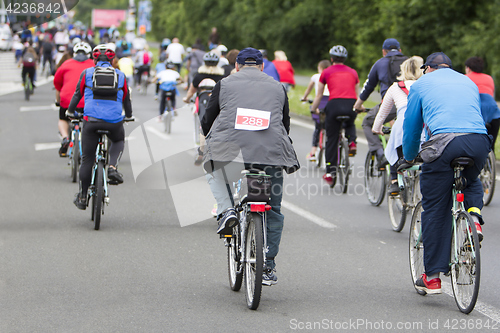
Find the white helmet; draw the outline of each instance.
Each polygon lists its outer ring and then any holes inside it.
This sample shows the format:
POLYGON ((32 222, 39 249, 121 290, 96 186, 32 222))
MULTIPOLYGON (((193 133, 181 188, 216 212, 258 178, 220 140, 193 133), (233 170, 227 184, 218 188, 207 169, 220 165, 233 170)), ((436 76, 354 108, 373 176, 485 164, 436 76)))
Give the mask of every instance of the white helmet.
POLYGON ((84 52, 89 58, 92 51, 92 49, 91 47, 88 43, 84 42, 82 42, 75 44, 73 47, 73 53, 75 54, 79 52, 84 52))
POLYGON ((332 57, 337 56, 335 57, 347 58, 348 54, 348 53, 345 47, 341 45, 336 45, 331 48, 329 52, 332 57))

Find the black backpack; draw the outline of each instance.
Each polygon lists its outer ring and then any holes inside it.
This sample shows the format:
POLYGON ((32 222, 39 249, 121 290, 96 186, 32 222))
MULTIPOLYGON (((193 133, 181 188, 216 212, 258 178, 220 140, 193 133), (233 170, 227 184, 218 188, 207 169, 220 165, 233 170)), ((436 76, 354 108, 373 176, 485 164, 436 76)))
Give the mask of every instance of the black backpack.
POLYGON ((408 57, 404 55, 400 54, 398 55, 394 55, 386 58, 389 58, 388 67, 388 82, 386 82, 388 86, 393 85, 391 84, 395 82, 400 80, 397 79, 401 71, 400 67, 401 65, 408 57))
POLYGON ((128 43, 123 41, 121 43, 121 47, 123 51, 127 51, 129 48, 128 43))
POLYGON ((92 90, 94 93, 94 95, 101 96, 107 96, 112 98, 117 96, 118 90, 118 75, 113 67, 109 66, 110 67, 95 67, 95 69, 92 77, 93 85, 92 90))

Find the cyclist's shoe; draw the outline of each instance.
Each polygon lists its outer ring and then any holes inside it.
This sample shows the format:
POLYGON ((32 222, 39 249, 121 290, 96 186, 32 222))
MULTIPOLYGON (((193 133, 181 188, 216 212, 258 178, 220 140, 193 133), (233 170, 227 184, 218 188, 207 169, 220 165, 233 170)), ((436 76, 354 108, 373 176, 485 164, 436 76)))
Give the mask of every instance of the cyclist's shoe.
POLYGON ((355 142, 351 142, 350 144, 349 142, 349 156, 352 157, 356 155, 357 151, 357 146, 355 142))
POLYGON ((399 194, 400 190, 398 183, 399 182, 394 182, 389 185, 388 194, 391 196, 397 196, 399 194))
POLYGON ((323 175, 323 178, 328 185, 332 188, 335 186, 336 182, 336 174, 328 173, 327 173, 323 175))
POLYGON ((229 208, 222 213, 221 216, 218 221, 219 225, 217 230, 217 234, 224 235, 232 235, 232 228, 238 224, 238 218, 236 213, 234 209, 233 208, 229 208))
POLYGON ((154 99, 157 100, 158 100, 158 95, 156 93, 154 99))
POLYGON ((117 169, 110 167, 108 169, 108 176, 109 180, 108 183, 112 185, 117 185, 123 183, 123 175, 118 172, 117 169))
POLYGON ((386 158, 384 154, 382 157, 378 159, 378 164, 379 170, 385 170, 388 163, 387 159, 386 158))
POLYGON ((423 275, 416 281, 415 286, 417 290, 425 292, 427 294, 440 294, 442 293, 441 288, 441 279, 439 278, 435 278, 429 281, 427 281, 427 277, 425 274, 421 274, 423 275))
POLYGON ((79 192, 75 196, 74 203, 77 208, 81 210, 86 210, 87 206, 87 200, 86 196, 85 196, 79 192))
POLYGON ((475 225, 476 229, 479 239, 479 240, 481 243, 484 237, 482 232, 482 228, 479 222, 475 222, 475 225))
POLYGON ((306 157, 306 161, 307 160, 311 162, 316 162, 316 158, 315 154, 313 154, 309 153, 306 157))
POLYGON ((278 279, 275 273, 275 269, 273 269, 265 267, 263 272, 262 281, 262 285, 270 286, 278 283, 278 279))
POLYGON ((203 155, 200 155, 198 154, 195 160, 194 164, 197 165, 197 166, 202 164, 203 160, 203 155))
POLYGON ((59 156, 62 157, 67 157, 67 152, 70 142, 69 137, 68 139, 67 137, 62 140, 60 149, 59 150, 59 156))

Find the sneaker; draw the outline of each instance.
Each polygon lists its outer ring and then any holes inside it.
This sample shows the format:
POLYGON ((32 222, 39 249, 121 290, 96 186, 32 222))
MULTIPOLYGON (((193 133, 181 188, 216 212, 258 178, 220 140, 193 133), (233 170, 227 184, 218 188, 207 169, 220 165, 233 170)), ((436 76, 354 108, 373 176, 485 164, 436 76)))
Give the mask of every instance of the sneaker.
POLYGON ((278 283, 278 279, 275 273, 273 273, 277 270, 265 267, 263 272, 262 281, 262 285, 270 286, 278 283))
POLYGON ((117 169, 110 167, 108 169, 108 179, 109 179, 108 183, 112 185, 117 185, 123 183, 123 175, 118 172, 117 169))
POLYGON ((87 206, 87 199, 84 195, 79 192, 75 196, 74 203, 77 208, 81 210, 86 210, 87 206))
POLYGON ((349 156, 352 157, 356 155, 357 151, 357 146, 355 142, 351 142, 350 144, 349 142, 349 156))
POLYGON ((398 182, 394 182, 389 185, 388 194, 391 196, 396 196, 398 195, 400 191, 400 186, 399 188, 398 182))
POLYGON ((336 180, 336 174, 327 173, 323 175, 323 178, 328 185, 332 188, 335 186, 336 180))
POLYGON ((416 281, 415 286, 417 290, 425 292, 427 294, 440 294, 442 293, 441 288, 441 279, 439 278, 435 278, 429 281, 427 281, 427 277, 425 274, 421 274, 423 275, 416 281))
POLYGON ((69 137, 68 139, 67 137, 62 140, 60 150, 59 148, 59 153, 60 157, 67 157, 67 152, 70 142, 69 137))
POLYGON ((306 157, 306 160, 312 162, 316 162, 316 158, 315 154, 313 154, 309 153, 306 157))
POLYGON ((237 215, 234 209, 230 208, 226 210, 221 214, 222 216, 219 220, 219 225, 217 230, 217 234, 224 235, 231 235, 232 233, 232 228, 239 222, 238 219, 237 215))
POLYGON ((386 158, 384 154, 380 159, 379 157, 379 162, 378 164, 379 170, 385 170, 388 163, 387 159, 386 158))
POLYGON ((476 229, 479 239, 479 240, 481 243, 484 237, 482 232, 482 228, 479 222, 475 222, 476 229))
POLYGON ((194 164, 198 166, 202 164, 203 160, 203 155, 197 155, 196 159, 195 160, 194 164))

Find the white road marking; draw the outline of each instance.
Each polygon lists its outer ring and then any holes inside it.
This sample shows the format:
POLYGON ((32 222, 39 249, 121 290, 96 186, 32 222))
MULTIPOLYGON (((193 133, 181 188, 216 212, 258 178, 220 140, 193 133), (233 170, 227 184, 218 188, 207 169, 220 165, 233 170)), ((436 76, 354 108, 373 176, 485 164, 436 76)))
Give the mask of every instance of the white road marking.
POLYGON ((335 224, 331 223, 316 215, 291 203, 287 201, 282 201, 282 207, 283 207, 304 218, 322 227, 330 229, 334 229, 338 227, 335 224))
MULTIPOLYGON (((295 118, 291 118, 290 121, 291 124, 303 127, 309 129, 314 130, 315 128, 315 126, 314 125, 301 120, 295 118)), ((357 143, 365 144, 366 145, 368 144, 367 140, 359 137, 356 139, 357 143)))
POLYGON ((146 130, 152 133, 165 140, 171 140, 171 137, 163 132, 154 127, 150 126, 148 126, 147 125, 146 130))
POLYGON ((54 105, 48 105, 46 106, 33 106, 25 107, 27 106, 21 107, 20 108, 20 112, 24 112, 39 111, 51 111, 58 110, 58 108, 54 105))
POLYGON ((60 148, 61 144, 60 142, 54 142, 50 143, 39 143, 35 144, 35 150, 38 151, 45 150, 56 149, 60 148))

